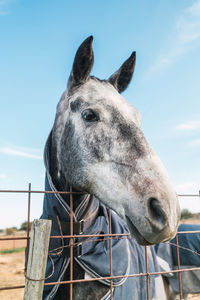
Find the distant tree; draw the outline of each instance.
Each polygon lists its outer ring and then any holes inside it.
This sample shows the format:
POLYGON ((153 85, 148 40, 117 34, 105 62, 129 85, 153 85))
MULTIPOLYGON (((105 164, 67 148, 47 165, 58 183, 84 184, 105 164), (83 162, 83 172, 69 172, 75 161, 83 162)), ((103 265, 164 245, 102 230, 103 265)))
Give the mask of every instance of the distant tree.
POLYGON ((181 210, 181 219, 189 219, 193 217, 193 213, 191 213, 188 209, 185 209, 181 210))
POLYGON ((11 228, 6 228, 6 232, 5 230, 6 234, 7 235, 14 235, 16 231, 16 227, 9 227, 11 228))
POLYGON ((0 233, 1 233, 5 230, 2 229, 0 229, 0 233))
MULTIPOLYGON (((28 223, 27 221, 26 221, 22 223, 19 230, 22 230, 27 231, 28 223)), ((30 229, 31 227, 32 221, 31 223, 30 221, 30 229)))

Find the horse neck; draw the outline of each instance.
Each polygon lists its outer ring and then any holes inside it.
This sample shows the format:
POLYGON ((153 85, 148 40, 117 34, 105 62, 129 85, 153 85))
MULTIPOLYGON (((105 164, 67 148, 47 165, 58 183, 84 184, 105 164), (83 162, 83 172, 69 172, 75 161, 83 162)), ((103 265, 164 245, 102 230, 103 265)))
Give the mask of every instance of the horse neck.
MULTIPOLYGON (((50 160, 50 172, 54 186, 55 186, 57 191, 64 191, 69 192, 70 190, 70 186, 67 181, 64 175, 61 172, 58 177, 58 169, 57 150, 53 135, 52 136, 51 141, 50 160)), ((85 195, 73 195, 73 210, 75 210, 83 199, 84 199, 85 195)), ((70 199, 69 195, 65 194, 62 194, 62 198, 66 201, 69 206, 70 206, 70 199)), ((80 192, 76 190, 75 190, 72 186, 72 191, 75 192, 80 192)))

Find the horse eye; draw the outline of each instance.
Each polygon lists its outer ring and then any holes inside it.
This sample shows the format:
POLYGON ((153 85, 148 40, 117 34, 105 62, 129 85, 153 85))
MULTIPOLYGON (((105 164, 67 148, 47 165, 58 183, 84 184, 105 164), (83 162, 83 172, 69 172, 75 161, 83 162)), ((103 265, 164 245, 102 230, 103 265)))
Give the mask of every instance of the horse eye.
POLYGON ((97 112, 96 112, 91 109, 86 109, 88 110, 83 111, 82 116, 83 120, 88 122, 92 122, 97 121, 99 120, 99 116, 97 112))

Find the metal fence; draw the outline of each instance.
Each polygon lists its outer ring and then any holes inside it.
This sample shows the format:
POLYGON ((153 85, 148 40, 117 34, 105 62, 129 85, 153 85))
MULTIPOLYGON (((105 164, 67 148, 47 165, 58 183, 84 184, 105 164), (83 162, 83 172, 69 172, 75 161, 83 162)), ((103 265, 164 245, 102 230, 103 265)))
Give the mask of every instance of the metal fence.
MULTIPOLYGON (((113 286, 112 279, 145 276, 146 278, 147 300, 150 300, 150 280, 151 276, 160 275, 165 275, 169 273, 178 273, 179 285, 179 291, 180 299, 183 299, 182 285, 181 278, 181 273, 184 272, 200 270, 200 267, 196 267, 184 269, 181 269, 180 260, 179 250, 181 247, 178 240, 179 235, 187 233, 189 234, 200 233, 200 231, 177 232, 176 239, 176 247, 178 266, 176 270, 165 271, 161 272, 156 272, 150 273, 148 269, 148 259, 147 252, 148 246, 145 246, 146 273, 124 275, 122 276, 113 276, 112 271, 112 239, 118 239, 131 238, 130 235, 124 234, 112 234, 111 225, 111 213, 109 209, 109 234, 101 234, 87 235, 81 234, 81 237, 89 238, 98 237, 102 240, 102 238, 109 240, 110 270, 110 276, 104 277, 93 278, 74 280, 73 277, 73 253, 74 239, 79 236, 73 233, 73 194, 78 194, 71 191, 69 192, 42 191, 35 190, 31 190, 31 184, 29 184, 28 190, 0 190, 0 193, 20 193, 27 194, 27 232, 26 237, 0 237, 0 241, 17 240, 27 240, 26 262, 24 275, 26 273, 29 250, 29 243, 30 221, 31 199, 31 194, 45 194, 49 193, 58 194, 70 194, 70 235, 50 236, 50 239, 59 239, 68 238, 70 241, 69 245, 70 249, 70 279, 67 281, 58 282, 44 283, 44 285, 55 285, 68 284, 70 289, 70 300, 72 300, 73 296, 73 284, 84 282, 88 282, 104 280, 110 280, 110 296, 111 300, 113 299, 113 286)), ((7 290, 19 289, 23 289, 26 285, 14 285, 16 286, 2 287, 1 286, 0 291, 7 290)), ((200 197, 200 194, 182 194, 178 197, 200 197)), ((196 255, 200 255, 200 248, 196 252, 189 249, 185 249, 192 252, 196 255)), ((54 265, 52 265, 52 273, 54 270, 54 265)), ((51 251, 48 255, 51 256, 51 251)))

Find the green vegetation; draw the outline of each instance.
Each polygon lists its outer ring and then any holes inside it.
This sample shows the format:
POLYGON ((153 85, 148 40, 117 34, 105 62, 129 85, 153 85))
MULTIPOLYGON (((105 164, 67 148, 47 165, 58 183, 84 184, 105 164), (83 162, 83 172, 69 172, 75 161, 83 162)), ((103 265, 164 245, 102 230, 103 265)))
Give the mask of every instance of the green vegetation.
POLYGON ((187 209, 183 209, 182 211, 181 209, 181 219, 189 219, 194 217, 194 214, 192 213, 187 209))
MULTIPOLYGON (((28 222, 26 221, 22 223, 19 229, 20 230, 28 231, 27 230, 28 222)), ((30 221, 30 229, 31 227, 32 221, 31 223, 30 221)))
POLYGON ((0 250, 0 254, 7 254, 21 252, 25 251, 25 247, 21 248, 17 248, 5 250, 0 250))
POLYGON ((17 228, 15 227, 9 227, 11 228, 6 228, 5 232, 7 236, 8 235, 14 235, 17 230, 17 228))

